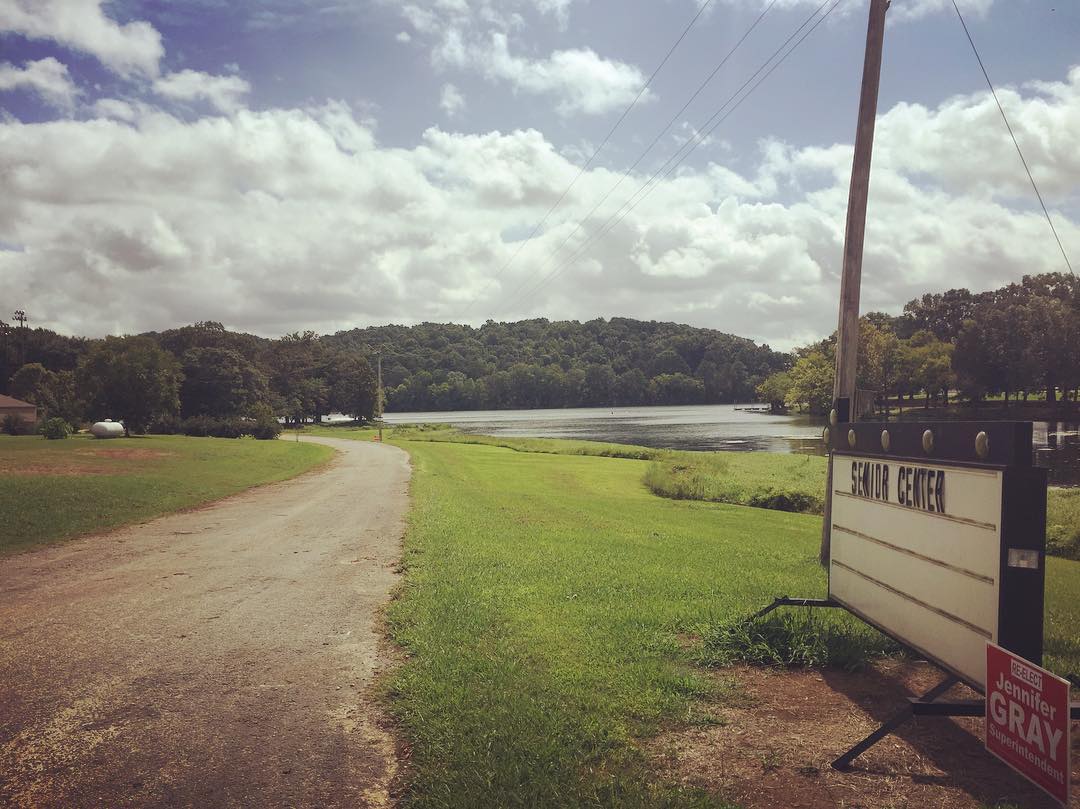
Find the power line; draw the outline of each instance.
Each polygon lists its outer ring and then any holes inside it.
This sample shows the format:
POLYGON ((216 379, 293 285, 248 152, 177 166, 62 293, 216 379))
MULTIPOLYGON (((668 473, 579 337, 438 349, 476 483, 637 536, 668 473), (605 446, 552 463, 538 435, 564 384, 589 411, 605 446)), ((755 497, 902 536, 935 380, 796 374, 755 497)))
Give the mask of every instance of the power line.
POLYGON ((953 5, 977 61, 991 92, 1014 145, 1026 172, 1030 182, 1070 273, 1075 275, 1071 263, 1032 173, 1001 103, 971 34, 955 0, 951 0, 953 5))
MULTIPOLYGON (((704 80, 700 84, 679 110, 670 119, 617 181, 576 224, 574 228, 554 249, 549 258, 554 259, 585 223, 622 184, 670 129, 757 27, 778 0, 772 0, 768 5, 704 80)), ((506 299, 515 299, 518 294, 530 282, 526 277, 506 299)))
POLYGON ((631 213, 659 184, 657 178, 664 180, 761 85, 844 0, 833 0, 832 5, 770 68, 769 65, 831 1, 825 0, 762 64, 720 107, 703 125, 694 136, 677 151, 639 187, 637 191, 566 259, 559 264, 523 297, 516 297, 505 308, 509 309, 525 298, 533 296, 585 254, 598 238, 602 238, 631 213), (724 110, 749 86, 749 90, 723 115, 724 110))
POLYGON ((526 239, 521 242, 511 257, 484 285, 467 307, 464 314, 467 316, 485 288, 498 279, 516 259, 523 249, 537 234, 551 215, 562 202, 577 182, 593 162, 604 146, 608 143, 615 132, 644 94, 657 75, 713 0, 705 0, 638 92, 636 96, 626 108, 569 184, 532 230, 526 239))

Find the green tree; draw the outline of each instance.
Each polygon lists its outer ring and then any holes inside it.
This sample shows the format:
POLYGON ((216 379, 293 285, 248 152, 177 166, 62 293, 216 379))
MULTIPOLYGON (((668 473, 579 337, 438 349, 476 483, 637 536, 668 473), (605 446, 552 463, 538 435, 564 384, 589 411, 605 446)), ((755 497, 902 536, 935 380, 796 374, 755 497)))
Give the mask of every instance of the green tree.
POLYGON ((956 375, 953 368, 954 345, 937 339, 931 332, 924 330, 915 333, 906 344, 912 387, 926 392, 925 406, 928 407, 932 399, 941 394, 943 402, 947 405, 949 392, 956 384, 956 375))
POLYGON ((317 419, 328 411, 330 388, 325 379, 327 356, 327 347, 313 331, 289 333, 273 343, 272 348, 270 386, 275 398, 277 412, 296 423, 309 419, 317 419))
POLYGON ((642 371, 637 368, 633 368, 621 374, 616 379, 614 389, 614 396, 616 404, 626 406, 640 405, 646 401, 648 393, 648 381, 642 371))
POLYGON ((123 421, 127 434, 131 431, 142 432, 156 418, 177 414, 179 410, 179 395, 182 373, 176 358, 148 337, 108 337, 92 346, 80 360, 75 377, 77 388, 85 399, 89 417, 94 420, 109 418, 123 421))
POLYGON ((257 405, 266 403, 268 399, 268 385, 265 375, 241 354, 233 349, 214 347, 194 347, 185 351, 181 359, 184 378, 180 389, 181 415, 186 418, 198 415, 221 417, 251 414, 257 405))
POLYGON ((859 384, 861 388, 873 390, 883 402, 886 419, 890 413, 890 396, 897 388, 898 377, 901 371, 901 344, 895 333, 887 327, 879 327, 868 319, 863 319, 860 324, 859 369, 859 384))
POLYGON ((650 401, 654 404, 659 405, 694 404, 703 403, 705 396, 704 384, 699 380, 686 374, 676 373, 659 375, 650 380, 648 389, 650 401))
MULTIPOLYGON (((361 356, 341 353, 336 356, 330 366, 329 378, 330 382, 329 404, 332 409, 356 419, 370 419, 374 418, 378 391, 376 376, 367 360, 361 356)), ((467 379, 459 372, 452 372, 462 379, 467 379)), ((459 390, 461 383, 456 383, 455 390, 459 390)))
POLYGON ((50 414, 56 409, 55 390, 58 382, 57 375, 46 368, 40 363, 35 362, 25 364, 16 371, 10 379, 9 390, 13 397, 35 404, 50 414))
POLYGON ((799 358, 789 372, 790 386, 785 403, 788 408, 820 415, 828 412, 831 407, 835 366, 835 361, 831 353, 816 349, 808 352, 799 358))
POLYGON ((790 391, 792 387, 792 378, 790 372, 782 371, 769 376, 758 385, 756 391, 761 400, 769 404, 775 413, 783 410, 790 391))

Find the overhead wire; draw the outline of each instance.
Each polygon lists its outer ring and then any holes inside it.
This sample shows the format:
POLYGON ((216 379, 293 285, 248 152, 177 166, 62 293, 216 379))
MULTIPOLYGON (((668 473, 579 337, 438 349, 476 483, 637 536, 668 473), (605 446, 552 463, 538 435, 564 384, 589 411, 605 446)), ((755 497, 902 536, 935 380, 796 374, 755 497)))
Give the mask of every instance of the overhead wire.
POLYGON ((464 313, 466 317, 485 289, 497 280, 512 265, 524 248, 539 232, 543 226, 587 170, 647 90, 657 75, 667 62, 705 11, 714 0, 705 0, 640 89, 637 94, 616 121, 585 163, 581 167, 573 179, 534 227, 527 237, 521 241, 509 260, 503 264, 494 276, 490 277, 469 304, 464 313))
POLYGON ((659 185, 659 181, 665 179, 735 111, 831 14, 845 0, 825 0, 812 13, 713 114, 696 132, 694 137, 685 143, 630 196, 626 202, 564 260, 558 263, 538 284, 534 285, 522 296, 514 296, 501 310, 509 310, 522 301, 536 294, 583 256, 596 241, 610 232, 634 210, 659 185), (783 50, 797 37, 797 41, 789 49, 783 50), (821 15, 821 11, 831 2, 831 6, 821 15), (734 101, 734 105, 724 111, 734 101))
MULTIPOLYGON (((553 250, 550 258, 554 258, 577 233, 588 220, 632 174, 634 170, 645 158, 701 93, 761 22, 779 0, 771 1, 715 67, 699 85, 679 110, 674 114, 617 181, 593 206, 577 223, 574 228, 553 250)), ((514 298, 530 282, 526 277, 507 298, 514 298)))
POLYGON ((984 63, 964 18, 955 0, 951 1, 973 52, 1018 154, 1040 205, 1070 273, 1075 275, 1072 265, 1040 191, 1006 113, 997 94, 984 63))

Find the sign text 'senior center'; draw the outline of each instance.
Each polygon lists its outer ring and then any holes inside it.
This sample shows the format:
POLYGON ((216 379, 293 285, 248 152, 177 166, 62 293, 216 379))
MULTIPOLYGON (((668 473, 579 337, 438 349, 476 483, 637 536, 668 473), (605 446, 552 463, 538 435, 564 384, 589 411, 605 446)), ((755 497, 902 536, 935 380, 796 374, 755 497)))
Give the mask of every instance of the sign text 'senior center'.
POLYGON ((945 513, 946 470, 904 465, 898 467, 894 498, 891 487, 890 465, 886 463, 852 460, 851 465, 851 494, 859 497, 897 503, 910 508, 933 512, 945 513))

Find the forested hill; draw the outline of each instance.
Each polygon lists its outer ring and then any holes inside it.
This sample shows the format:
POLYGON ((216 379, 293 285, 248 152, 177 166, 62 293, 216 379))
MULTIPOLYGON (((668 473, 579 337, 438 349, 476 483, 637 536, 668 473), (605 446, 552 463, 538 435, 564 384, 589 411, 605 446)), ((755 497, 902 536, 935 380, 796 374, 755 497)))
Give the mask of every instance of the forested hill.
POLYGON ((321 339, 331 347, 365 354, 371 360, 381 351, 388 411, 522 408, 727 402, 754 399, 756 386, 770 374, 786 367, 788 357, 747 339, 713 330, 670 323, 615 318, 581 322, 539 319, 510 323, 487 322, 478 329, 463 325, 426 323, 414 326, 384 326, 344 331, 321 339))

